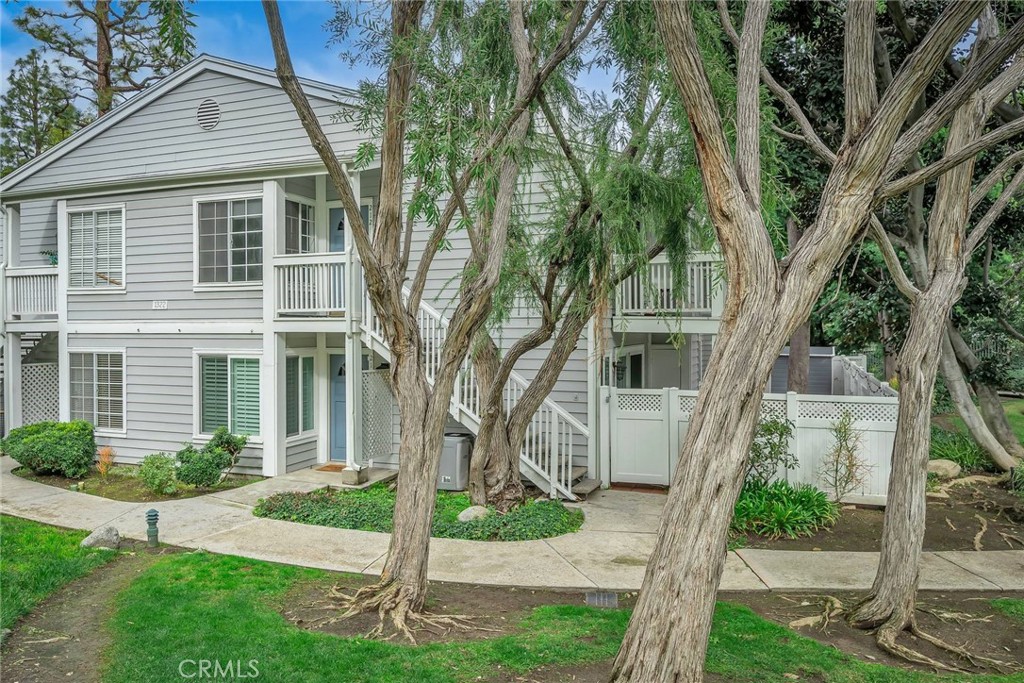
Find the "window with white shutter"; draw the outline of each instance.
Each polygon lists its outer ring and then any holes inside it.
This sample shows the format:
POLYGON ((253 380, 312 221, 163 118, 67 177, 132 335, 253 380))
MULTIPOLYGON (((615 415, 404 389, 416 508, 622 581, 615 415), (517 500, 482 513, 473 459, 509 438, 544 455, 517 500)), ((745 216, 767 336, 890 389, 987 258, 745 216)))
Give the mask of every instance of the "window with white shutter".
POLYGON ((314 430, 314 359, 310 354, 301 356, 288 356, 285 360, 285 402, 286 436, 293 436, 314 430))
POLYGON ((98 430, 105 430, 121 432, 125 430, 125 377, 124 356, 123 352, 71 352, 70 356, 71 392, 71 419, 88 421, 98 430))
POLYGON ((201 434, 211 434, 221 427, 227 427, 233 434, 246 435, 258 435, 260 430, 259 374, 259 358, 209 355, 200 357, 199 400, 199 425, 201 434))
POLYGON ((69 272, 68 289, 119 289, 125 286, 124 231, 124 212, 122 208, 107 208, 92 210, 68 212, 69 248, 68 268, 69 272))

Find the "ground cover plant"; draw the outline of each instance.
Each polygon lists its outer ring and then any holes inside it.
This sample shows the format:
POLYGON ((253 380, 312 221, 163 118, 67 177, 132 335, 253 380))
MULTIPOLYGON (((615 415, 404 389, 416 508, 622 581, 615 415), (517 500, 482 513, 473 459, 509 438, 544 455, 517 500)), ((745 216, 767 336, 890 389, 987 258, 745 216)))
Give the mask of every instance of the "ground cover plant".
MULTIPOLYGON (((517 541, 552 537, 577 531, 582 523, 584 514, 577 509, 569 508, 555 500, 532 500, 502 516, 494 511, 482 519, 460 522, 457 518, 459 513, 472 505, 467 493, 439 492, 431 532, 433 537, 475 540, 517 541)), ((306 493, 293 492, 276 494, 260 501, 254 511, 257 516, 316 525, 388 533, 392 531, 395 493, 388 485, 380 484, 362 490, 340 491, 321 489, 306 493)))
POLYGON ((81 548, 79 544, 88 532, 60 529, 0 514, 0 628, 9 628, 39 602, 58 589, 112 559, 116 553, 110 550, 81 548))
POLYGON ((736 505, 731 527, 732 534, 741 535, 750 534, 770 538, 809 536, 819 530, 833 525, 839 517, 839 507, 823 492, 807 484, 794 486, 782 480, 767 484, 748 482, 742 490, 736 505))

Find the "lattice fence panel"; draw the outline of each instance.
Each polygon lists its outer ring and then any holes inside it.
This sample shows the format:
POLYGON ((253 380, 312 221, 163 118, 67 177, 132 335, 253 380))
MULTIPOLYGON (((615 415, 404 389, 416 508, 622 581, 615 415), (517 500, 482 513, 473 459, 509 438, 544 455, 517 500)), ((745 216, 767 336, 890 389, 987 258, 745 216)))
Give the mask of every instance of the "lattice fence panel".
POLYGON ((777 420, 785 422, 787 419, 787 406, 785 400, 763 399, 760 411, 760 421, 777 420))
POLYGON ((679 402, 679 409, 683 414, 692 415, 695 409, 697 401, 696 397, 680 395, 678 398, 679 402))
POLYGON ((377 460, 387 459, 391 455, 393 442, 393 419, 395 408, 395 402, 390 382, 389 370, 364 371, 362 380, 363 424, 363 449, 365 458, 377 460))
POLYGON ((848 411, 856 421, 896 422, 898 413, 898 405, 894 403, 851 403, 828 401, 812 401, 800 400, 798 408, 798 417, 806 419, 819 419, 833 421, 839 420, 844 412, 848 411))
POLYGON ((662 409, 662 394, 618 394, 618 408, 620 411, 635 412, 660 412, 662 409))
POLYGON ((59 372, 57 363, 38 363, 22 365, 22 423, 26 424, 59 419, 59 372))

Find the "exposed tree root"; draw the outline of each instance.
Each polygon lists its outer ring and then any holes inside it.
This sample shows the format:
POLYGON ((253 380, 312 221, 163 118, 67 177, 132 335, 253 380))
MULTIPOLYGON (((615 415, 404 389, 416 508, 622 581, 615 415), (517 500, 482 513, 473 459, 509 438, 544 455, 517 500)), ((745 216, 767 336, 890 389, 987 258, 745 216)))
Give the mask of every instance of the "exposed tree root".
POLYGON ((916 621, 911 620, 910 629, 912 634, 938 648, 956 655, 961 658, 966 660, 972 664, 975 668, 983 668, 987 666, 1003 669, 1011 669, 1015 666, 1013 664, 971 653, 964 648, 947 643, 942 640, 923 631, 917 626, 916 621))
POLYGON ((986 519, 976 513, 974 517, 980 521, 981 525, 979 530, 973 540, 973 544, 976 551, 981 551, 983 547, 981 540, 988 528, 988 523, 986 519))
POLYGON ((1019 537, 1015 535, 1006 533, 998 530, 998 533, 1012 550, 1014 547, 1012 541, 1014 541, 1024 547, 1024 541, 1019 537))
POLYGON ((845 609, 843 603, 835 597, 826 595, 819 598, 818 602, 822 607, 822 612, 818 615, 803 618, 792 621, 788 624, 790 628, 798 628, 808 626, 817 626, 823 631, 828 627, 832 619, 844 613, 845 609))
POLYGON ((957 528, 948 517, 946 517, 945 520, 947 525, 951 530, 955 532, 959 530, 957 528))
POLYGON ((396 581, 383 581, 363 587, 352 593, 337 585, 331 588, 327 600, 316 603, 325 605, 319 609, 329 610, 335 613, 311 621, 307 625, 312 628, 322 628, 366 612, 377 612, 380 622, 364 636, 368 639, 379 639, 388 640, 400 634, 414 644, 418 643, 413 632, 423 630, 439 635, 445 635, 454 630, 472 627, 476 630, 491 630, 471 625, 471 617, 464 615, 445 615, 431 614, 424 611, 420 600, 416 599, 408 588, 396 581), (385 636, 389 626, 394 632, 385 636))
POLYGON ((876 643, 883 651, 907 661, 939 670, 960 673, 971 673, 967 669, 953 665, 947 664, 901 644, 897 642, 897 637, 905 630, 918 631, 911 616, 909 627, 904 628, 901 619, 894 618, 882 625, 875 634, 876 643))
POLYGON ((917 610, 934 616, 943 622, 961 624, 981 622, 988 623, 991 619, 991 615, 984 617, 977 617, 967 613, 934 609, 925 605, 918 604, 916 607, 917 610))

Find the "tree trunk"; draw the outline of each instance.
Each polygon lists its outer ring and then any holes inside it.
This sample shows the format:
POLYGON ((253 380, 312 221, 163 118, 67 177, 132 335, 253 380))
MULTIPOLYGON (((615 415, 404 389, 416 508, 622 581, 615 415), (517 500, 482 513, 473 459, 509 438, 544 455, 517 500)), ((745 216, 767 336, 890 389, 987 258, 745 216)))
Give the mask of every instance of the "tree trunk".
MULTIPOLYGON (((809 392, 810 333, 810 321, 806 321, 796 329, 790 340, 789 347, 787 384, 787 391, 804 394, 809 392)), ((787 240, 790 253, 794 250, 802 236, 802 232, 791 216, 787 221, 787 240)))
POLYGON ((718 585, 726 558, 728 531, 736 500, 743 483, 748 450, 758 419, 764 386, 788 333, 778 323, 775 304, 766 287, 753 286, 743 302, 745 313, 732 320, 724 317, 671 486, 653 555, 649 558, 645 580, 626 635, 613 667, 613 682, 647 683, 657 681, 701 681, 718 585), (684 605, 688 608, 683 619, 678 608, 684 605), (756 337, 761 343, 748 343, 756 337))
POLYGON ((995 465, 1004 471, 1008 471, 1016 465, 1016 460, 1003 446, 993 433, 973 402, 951 342, 946 334, 942 334, 942 343, 940 365, 951 398, 972 437, 986 452, 995 465))
POLYGON ((97 116, 101 117, 110 111, 113 106, 113 89, 110 72, 113 59, 113 55, 110 37, 110 0, 98 0, 95 7, 96 25, 96 86, 95 90, 97 105, 97 116))

